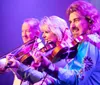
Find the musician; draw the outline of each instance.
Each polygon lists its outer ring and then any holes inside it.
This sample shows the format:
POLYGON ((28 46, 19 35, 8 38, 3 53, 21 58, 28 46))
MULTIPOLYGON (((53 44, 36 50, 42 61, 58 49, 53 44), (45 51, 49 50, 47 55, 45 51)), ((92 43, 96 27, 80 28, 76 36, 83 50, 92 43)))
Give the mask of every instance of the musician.
POLYGON ((85 1, 79 0, 72 3, 67 10, 67 14, 69 19, 70 24, 70 28, 72 35, 73 38, 75 39, 79 37, 84 38, 81 40, 79 40, 77 50, 78 48, 78 51, 75 57, 67 64, 66 64, 65 68, 60 68, 51 63, 47 58, 43 57, 42 60, 43 58, 42 64, 42 68, 43 66, 47 69, 45 71, 52 76, 58 80, 52 82, 54 83, 52 84, 57 85, 100 85, 100 52, 100 21, 98 12, 96 8, 91 4, 85 1))
MULTIPOLYGON (((26 55, 27 56, 26 59, 24 55, 21 60, 23 60, 21 62, 26 65, 32 68, 33 68, 33 65, 31 65, 35 62, 32 60, 34 60, 32 56, 31 57, 31 52, 35 51, 34 50, 42 48, 44 46, 40 38, 39 39, 40 35, 40 31, 39 24, 40 23, 38 19, 34 18, 29 18, 25 19, 22 25, 22 39, 24 43, 26 43, 31 40, 33 39, 34 40, 35 38, 35 41, 32 46, 32 50, 28 53, 28 56, 26 55)), ((23 82, 22 81, 22 85, 27 84, 27 85, 30 83, 27 81, 23 82)), ((24 52, 27 53, 28 49, 23 49, 24 52)), ((29 48, 30 50, 30 47, 29 48)))
MULTIPOLYGON (((52 49, 51 54, 53 54, 53 56, 44 56, 47 57, 51 62, 56 63, 56 65, 60 67, 64 67, 66 62, 65 59, 59 60, 61 59, 57 56, 57 58, 55 58, 56 56, 54 54, 57 50, 57 54, 59 51, 58 49, 66 46, 68 47, 70 45, 71 39, 70 35, 71 35, 67 25, 66 21, 61 18, 57 16, 52 16, 48 17, 45 17, 41 20, 40 25, 40 29, 42 33, 42 34, 43 39, 44 37, 45 43, 53 42, 57 44, 55 45, 57 46, 53 49, 55 49, 56 48, 56 49, 55 51, 53 50, 52 49), (66 37, 66 41, 64 41, 65 39, 66 37), (56 62, 61 61, 58 63, 56 62), (56 47, 58 47, 57 49, 56 47)), ((25 79, 30 81, 32 83, 39 82, 37 81, 41 80, 39 83, 43 82, 44 79, 42 80, 41 79, 46 75, 36 70, 31 69, 24 65, 14 59, 10 59, 7 61, 14 63, 10 66, 18 68, 17 72, 25 79)), ((36 54, 33 55, 34 59, 36 59, 35 63, 36 61, 37 63, 40 59, 41 61, 41 56, 36 56, 39 55, 36 51, 36 54), (39 58, 36 58, 37 57, 39 58)), ((50 76, 46 76, 46 79, 48 83, 52 83, 52 79, 53 80, 55 79, 50 76)), ((64 53, 60 53, 61 56, 64 53)), ((35 84, 37 85, 37 83, 35 84)))
MULTIPOLYGON (((27 52, 28 49, 30 49, 30 47, 27 49, 24 47, 20 50, 18 54, 17 57, 23 56, 22 57, 20 60, 20 62, 21 62, 26 65, 28 66, 32 66, 31 65, 34 61, 34 60, 31 55, 31 53, 35 48, 38 49, 42 48, 43 47, 43 43, 41 43, 41 39, 39 38, 40 36, 40 32, 39 23, 40 23, 38 19, 34 18, 29 18, 25 19, 22 25, 22 39, 24 43, 25 44, 31 40, 32 40, 32 39, 36 41, 32 44, 31 48, 32 46, 32 50, 28 53, 27 52), (22 51, 25 53, 22 53, 27 55, 22 55, 24 56, 20 55, 21 52, 20 51, 22 51)), ((18 78, 16 77, 20 78, 22 77, 18 77, 20 76, 17 74, 16 73, 16 69, 12 68, 14 69, 9 69, 12 70, 15 75, 14 83, 12 84, 14 85, 20 85, 21 82, 20 79, 19 80, 17 79, 18 78), (17 77, 16 76, 16 75, 18 76, 17 77)), ((9 54, 6 56, 10 55, 14 57, 13 54, 9 54)), ((3 62, 5 59, 2 59, 3 62)), ((27 83, 29 82, 24 82, 27 83)))

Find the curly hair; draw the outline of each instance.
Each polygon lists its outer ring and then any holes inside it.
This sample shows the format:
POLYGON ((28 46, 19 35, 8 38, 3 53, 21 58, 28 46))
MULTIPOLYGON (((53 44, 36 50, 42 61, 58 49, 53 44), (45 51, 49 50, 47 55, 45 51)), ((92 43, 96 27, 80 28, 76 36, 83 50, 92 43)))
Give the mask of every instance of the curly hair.
POLYGON ((85 18, 88 22, 90 27, 88 28, 90 28, 92 33, 96 32, 96 33, 100 34, 99 30, 100 32, 100 17, 97 9, 90 3, 82 0, 78 0, 78 1, 73 2, 69 7, 67 10, 67 14, 68 18, 69 16, 72 12, 79 11, 85 18))

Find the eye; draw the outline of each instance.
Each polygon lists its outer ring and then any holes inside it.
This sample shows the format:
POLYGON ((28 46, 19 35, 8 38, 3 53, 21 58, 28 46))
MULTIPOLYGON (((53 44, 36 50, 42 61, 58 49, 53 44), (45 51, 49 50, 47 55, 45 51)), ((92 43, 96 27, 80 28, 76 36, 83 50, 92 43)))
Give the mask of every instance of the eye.
POLYGON ((51 31, 45 31, 45 33, 49 33, 51 31))
POLYGON ((76 18, 75 17, 74 22, 76 22, 80 21, 80 18, 76 18))
POLYGON ((69 25, 70 24, 73 22, 69 21, 69 25))

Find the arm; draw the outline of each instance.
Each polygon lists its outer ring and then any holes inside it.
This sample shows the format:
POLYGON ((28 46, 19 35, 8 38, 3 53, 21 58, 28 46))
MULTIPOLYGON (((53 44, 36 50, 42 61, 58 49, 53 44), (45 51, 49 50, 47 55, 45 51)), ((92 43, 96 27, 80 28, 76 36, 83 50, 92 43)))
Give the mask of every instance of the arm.
POLYGON ((99 72, 94 72, 94 70, 99 70, 100 70, 99 68, 97 69, 98 65, 97 67, 97 60, 100 55, 98 54, 100 54, 100 50, 92 44, 88 42, 86 42, 82 44, 79 46, 78 52, 74 60, 69 63, 71 64, 66 65, 66 67, 65 68, 61 68, 57 67, 53 64, 50 64, 45 71, 52 76, 56 78, 61 81, 65 82, 67 84, 75 85, 76 83, 81 85, 82 84, 85 82, 86 83, 90 83, 85 81, 90 81, 94 82, 96 80, 92 79, 94 78, 99 81, 100 78, 98 74, 97 76, 97 74, 99 72), (96 76, 99 78, 98 80, 96 77, 96 76), (96 74, 95 76, 94 77, 94 73, 96 74), (88 79, 90 79, 91 77, 91 80, 88 79))
POLYGON ((7 63, 8 66, 6 67, 16 68, 17 72, 23 79, 27 80, 32 83, 33 83, 37 82, 41 80, 42 77, 43 79, 43 74, 42 73, 37 71, 38 70, 34 70, 34 69, 27 66, 21 63, 17 60, 12 57, 11 58, 9 54, 7 57, 7 61, 8 65, 7 63))
POLYGON ((38 82, 39 81, 43 78, 43 74, 40 72, 31 68, 31 67, 26 66, 22 64, 19 65, 21 66, 19 66, 17 71, 20 76, 24 79, 30 81, 32 83, 38 82))

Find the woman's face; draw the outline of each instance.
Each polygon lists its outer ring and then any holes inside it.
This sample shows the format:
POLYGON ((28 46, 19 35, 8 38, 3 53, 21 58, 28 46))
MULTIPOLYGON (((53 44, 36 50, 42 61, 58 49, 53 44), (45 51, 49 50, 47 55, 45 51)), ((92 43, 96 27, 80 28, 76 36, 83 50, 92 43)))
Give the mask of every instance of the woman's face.
MULTIPOLYGON (((42 35, 43 39, 44 37, 45 43, 52 42, 57 42, 58 40, 57 36, 52 32, 48 26, 49 25, 43 24, 45 25, 42 25, 41 29, 42 35)), ((52 29, 52 28, 51 27, 51 29, 52 29)))

